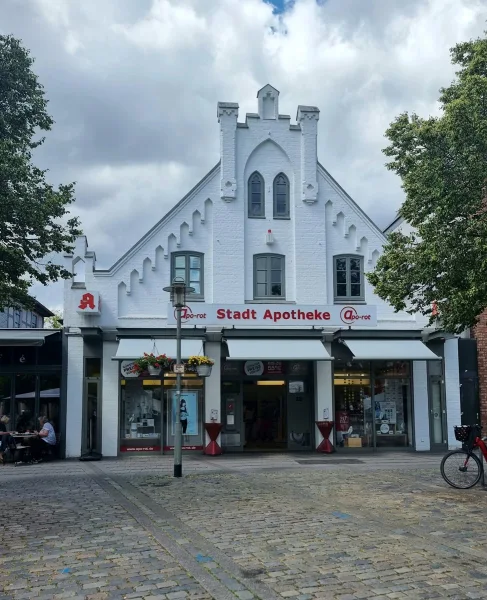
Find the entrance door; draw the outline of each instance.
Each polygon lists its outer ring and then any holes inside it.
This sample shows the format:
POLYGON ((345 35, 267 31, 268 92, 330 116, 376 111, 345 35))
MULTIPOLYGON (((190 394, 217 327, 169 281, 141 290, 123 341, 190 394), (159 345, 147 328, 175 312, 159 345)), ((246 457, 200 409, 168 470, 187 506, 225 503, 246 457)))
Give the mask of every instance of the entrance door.
POLYGON ((224 381, 222 385, 222 446, 225 451, 242 451, 245 438, 245 425, 243 421, 243 416, 241 390, 241 385, 240 381, 224 381))
POLYGON ((287 412, 288 434, 287 446, 289 450, 294 451, 310 450, 313 443, 313 438, 312 433, 313 429, 312 422, 312 416, 314 412, 312 404, 313 398, 311 394, 304 387, 304 381, 290 381, 288 386, 287 403, 287 412))
POLYGON ((83 420, 82 454, 89 453, 101 453, 101 439, 99 423, 100 409, 100 383, 99 379, 87 379, 85 381, 85 402, 83 420))
POLYGON ((430 437, 432 450, 444 450, 447 446, 447 435, 446 412, 445 399, 443 382, 440 376, 430 377, 430 437))
POLYGON ((287 424, 286 381, 258 380, 260 381, 245 381, 243 387, 243 406, 245 429, 245 450, 283 450, 287 448, 287 424))

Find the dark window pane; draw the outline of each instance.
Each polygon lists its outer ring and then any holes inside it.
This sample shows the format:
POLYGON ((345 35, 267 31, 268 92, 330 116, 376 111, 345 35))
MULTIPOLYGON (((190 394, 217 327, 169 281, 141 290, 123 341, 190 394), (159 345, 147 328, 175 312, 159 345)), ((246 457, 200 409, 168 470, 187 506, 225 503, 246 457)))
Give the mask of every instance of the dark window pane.
POLYGON ((258 270, 256 273, 257 284, 263 284, 267 283, 267 271, 258 270))
MULTIPOLYGON (((0 417, 5 415, 11 418, 11 376, 0 376, 0 417)), ((9 428, 7 426, 7 431, 9 428)))
POLYGON ((62 361, 62 347, 61 334, 56 333, 47 337, 44 345, 37 349, 37 358, 38 364, 45 365, 61 365, 62 361))
POLYGON ((85 358, 85 376, 89 378, 99 378, 101 375, 101 358, 85 358))
POLYGON ((351 296, 354 297, 359 297, 361 294, 361 285, 359 284, 352 284, 351 287, 351 296))
POLYGON ((60 393, 60 375, 50 375, 40 377, 40 391, 39 416, 46 416, 53 426, 55 431, 59 432, 59 415, 60 393))
POLYGON ((340 297, 346 297, 347 295, 347 288, 346 284, 337 284, 337 296, 340 297))
POLYGON ((20 432, 36 429, 35 416, 35 397, 36 379, 35 375, 25 374, 15 376, 15 414, 16 418, 15 425, 15 429, 20 432))
POLYGON ((282 294, 282 288, 281 284, 273 284, 272 287, 272 296, 281 296, 282 294))
MULTIPOLYGON (((14 348, 14 364, 20 366, 32 366, 36 364, 36 347, 30 347, 26 347, 14 348)), ((38 348, 41 353, 43 346, 38 348)))
POLYGON ((360 271, 351 271, 350 276, 351 283, 360 283, 360 271))
POLYGON ((264 206, 263 183, 262 179, 258 173, 251 176, 249 188, 249 215, 255 217, 264 216, 264 206))
POLYGON ((271 282, 272 284, 277 283, 281 283, 282 281, 282 272, 279 270, 273 270, 271 273, 271 282))
POLYGON ((260 297, 264 297, 267 295, 266 290, 267 286, 264 284, 257 284, 257 296, 260 297))
POLYGON ((280 270, 282 267, 282 261, 280 257, 271 257, 271 269, 274 270, 280 270))
POLYGON ((199 282, 190 282, 190 287, 194 288, 194 292, 191 293, 195 294, 201 294, 201 287, 199 282))
POLYGON ((336 269, 339 270, 346 270, 346 259, 344 258, 338 258, 340 259, 336 259, 336 269))
POLYGON ((2 365, 6 365, 11 364, 13 355, 13 347, 9 347, 5 346, 7 347, 0 347, 0 364, 2 365))
POLYGON ((264 272, 267 268, 267 260, 265 257, 261 257, 256 259, 256 268, 259 270, 264 270, 264 272))
POLYGON ((350 261, 350 266, 351 270, 356 270, 360 271, 360 262, 361 262, 359 258, 351 258, 350 261))
POLYGON ((336 278, 338 284, 342 283, 346 284, 346 271, 337 271, 336 278))

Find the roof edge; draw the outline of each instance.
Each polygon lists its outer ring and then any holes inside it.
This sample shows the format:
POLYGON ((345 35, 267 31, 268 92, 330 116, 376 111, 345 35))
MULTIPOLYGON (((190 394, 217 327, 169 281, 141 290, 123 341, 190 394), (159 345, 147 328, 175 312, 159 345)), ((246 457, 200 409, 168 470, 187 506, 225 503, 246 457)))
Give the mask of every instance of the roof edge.
POLYGON ((127 259, 141 247, 141 245, 150 239, 155 232, 169 220, 194 194, 205 183, 213 177, 220 167, 221 161, 218 162, 193 188, 179 201, 135 244, 116 261, 112 266, 107 269, 101 269, 93 271, 94 277, 98 274, 114 274, 124 263, 127 259))
POLYGON ((353 199, 342 187, 324 167, 318 160, 318 168, 321 169, 323 175, 330 180, 330 181, 336 188, 339 192, 343 194, 346 199, 351 202, 353 206, 361 216, 365 218, 368 222, 376 231, 385 243, 387 239, 383 232, 378 226, 353 199))

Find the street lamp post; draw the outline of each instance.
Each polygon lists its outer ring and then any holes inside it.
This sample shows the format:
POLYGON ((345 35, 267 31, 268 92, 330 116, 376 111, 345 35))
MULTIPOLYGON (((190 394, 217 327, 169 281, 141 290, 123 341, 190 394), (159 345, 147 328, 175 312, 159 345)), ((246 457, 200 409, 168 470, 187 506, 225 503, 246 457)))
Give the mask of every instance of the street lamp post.
MULTIPOLYGON (((194 291, 194 288, 186 286, 185 280, 181 278, 175 278, 170 286, 163 288, 163 290, 170 293, 170 297, 172 304, 176 311, 177 327, 176 339, 177 343, 176 350, 176 364, 181 365, 181 309, 185 306, 186 298, 186 294, 194 291)), ((180 409, 181 403, 181 374, 178 367, 176 374, 176 407, 175 424, 174 447, 174 471, 173 475, 178 478, 182 477, 182 436, 181 413, 180 409)))

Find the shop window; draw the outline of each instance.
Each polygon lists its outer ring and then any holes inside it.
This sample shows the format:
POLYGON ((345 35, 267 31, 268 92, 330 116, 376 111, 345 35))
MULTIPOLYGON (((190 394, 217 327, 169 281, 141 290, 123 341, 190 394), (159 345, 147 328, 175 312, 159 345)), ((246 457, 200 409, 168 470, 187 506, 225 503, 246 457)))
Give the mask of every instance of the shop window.
POLYGON ((186 252, 179 252, 177 253, 172 253, 172 279, 177 278, 184 280, 187 286, 194 288, 194 291, 188 296, 192 299, 204 299, 204 255, 200 253, 186 252))
POLYGON ((38 364, 43 365, 61 365, 62 361, 62 350, 61 333, 56 333, 46 337, 45 342, 42 346, 38 348, 38 364))
POLYGON ((59 430, 59 418, 60 396, 60 391, 61 381, 60 374, 40 376, 39 409, 39 416, 43 416, 47 417, 57 433, 59 430))
POLYGON ((31 321, 31 327, 33 328, 37 328, 38 326, 38 318, 37 314, 33 313, 32 312, 31 321))
POLYGON ((376 447, 406 447, 411 444, 411 406, 410 379, 376 379, 374 389, 374 410, 376 447))
POLYGON ((0 347, 0 365, 10 365, 12 361, 13 353, 13 349, 12 347, 4 346, 5 347, 0 347))
MULTIPOLYGON (((409 376, 410 368, 410 363, 407 361, 375 361, 374 364, 374 373, 376 377, 405 377, 409 376)), ((441 366, 441 361, 434 361, 440 363, 441 366)))
POLYGON ((266 299, 285 298, 285 257, 281 255, 269 254, 260 254, 254 256, 254 299, 266 299))
POLYGON ((5 416, 11 418, 11 376, 0 376, 0 417, 5 416))
POLYGON ((141 379, 127 379, 122 386, 121 403, 121 426, 120 437, 121 451, 161 451, 163 396, 163 389, 160 381, 147 381, 153 385, 145 385, 141 379))
POLYGON ((264 179, 258 172, 254 172, 250 177, 248 181, 248 218, 265 218, 265 198, 264 179))
POLYGON ((341 302, 343 301, 350 302, 365 301, 364 287, 363 266, 363 257, 343 255, 334 257, 334 294, 335 302, 341 302))
POLYGON ((290 216, 290 188, 289 181, 286 175, 281 173, 276 176, 273 185, 273 213, 274 219, 288 219, 290 216))
POLYGON ((101 378, 101 358, 85 358, 85 377, 90 378, 101 378))
POLYGON ((15 420, 15 429, 19 432, 23 432, 36 429, 35 407, 36 393, 36 376, 32 374, 17 374, 15 377, 15 400, 14 404, 15 420))
POLYGON ((14 347, 13 353, 14 355, 14 362, 15 366, 32 366, 36 364, 37 348, 32 346, 26 346, 22 347, 14 347))

